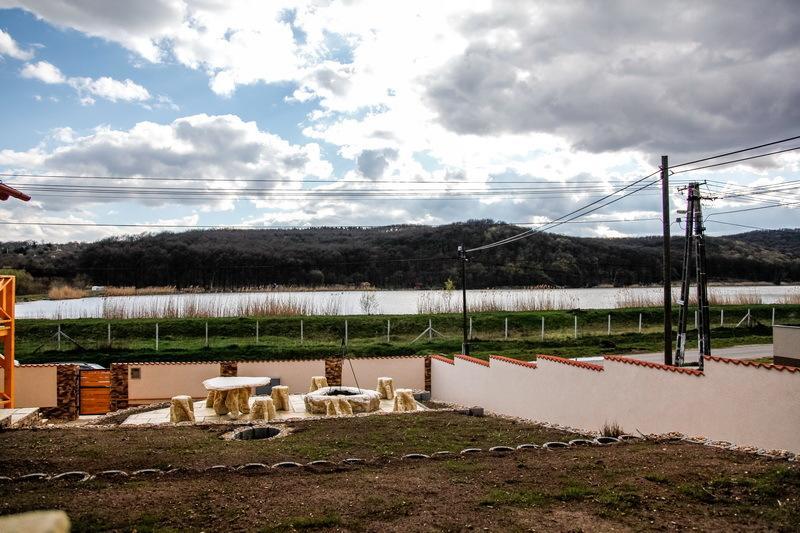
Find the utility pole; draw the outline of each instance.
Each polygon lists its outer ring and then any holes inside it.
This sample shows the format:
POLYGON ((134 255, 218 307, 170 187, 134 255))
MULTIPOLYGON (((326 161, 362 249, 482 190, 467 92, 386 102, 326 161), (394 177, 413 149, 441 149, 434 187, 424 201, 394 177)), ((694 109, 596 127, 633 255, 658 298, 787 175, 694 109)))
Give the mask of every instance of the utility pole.
POLYGON ((687 321, 688 323, 692 257, 693 251, 697 280, 697 295, 698 311, 696 315, 696 325, 698 333, 699 368, 703 369, 704 357, 710 354, 710 313, 707 292, 707 265, 705 249, 700 190, 700 183, 693 182, 688 185, 687 190, 686 232, 682 270, 681 301, 675 357, 675 366, 682 366, 685 358, 687 321))
POLYGON ((701 198, 699 192, 699 184, 695 183, 695 188, 696 194, 695 203, 696 219, 695 223, 696 241, 696 256, 698 292, 698 302, 700 322, 698 326, 699 330, 699 369, 702 370, 704 365, 704 358, 711 354, 710 345, 710 315, 709 304, 707 294, 707 267, 704 238, 704 230, 701 206, 701 198))
POLYGON ((690 268, 692 253, 692 242, 694 231, 695 214, 694 209, 694 193, 695 195, 694 183, 688 184, 688 199, 685 220, 685 236, 683 260, 681 275, 681 290, 679 303, 680 307, 676 345, 675 357, 674 362, 676 366, 682 366, 684 362, 686 343, 686 335, 689 307, 690 279, 691 274, 690 268))
POLYGON ((468 260, 465 248, 463 244, 458 247, 459 258, 461 261, 461 274, 462 296, 462 330, 463 334, 462 349, 462 355, 469 355, 470 349, 469 350, 467 323, 467 309, 466 286, 466 264, 468 260))
POLYGON ((671 284, 671 264, 670 241, 670 212, 669 189, 669 169, 668 156, 663 155, 661 159, 662 211, 663 243, 663 257, 664 311, 664 364, 668 365, 672 365, 672 319, 671 284))

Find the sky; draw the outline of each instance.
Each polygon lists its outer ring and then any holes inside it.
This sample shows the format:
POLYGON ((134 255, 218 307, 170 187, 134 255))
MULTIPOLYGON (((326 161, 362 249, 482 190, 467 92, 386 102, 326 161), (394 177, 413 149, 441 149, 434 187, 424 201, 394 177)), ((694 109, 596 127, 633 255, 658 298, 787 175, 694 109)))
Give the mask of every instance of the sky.
MULTIPOLYGON (((800 13, 794 1, 666 1, 657 6, 640 1, 394 1, 232 1, 0 0, 0 180, 33 196, 31 202, 0 202, 0 240, 91 241, 111 236, 211 226, 280 227, 442 224, 473 219, 490 219, 539 227, 627 186, 614 203, 551 230, 570 235, 612 237, 660 234, 661 195, 656 172, 664 154, 673 165, 800 135, 800 13)), ((670 185, 672 231, 679 234, 688 181, 701 182, 708 233, 713 235, 798 226, 800 150, 689 172, 678 172, 726 160, 674 167, 670 185)), ((728 160, 798 147, 800 139, 732 156, 728 160)))

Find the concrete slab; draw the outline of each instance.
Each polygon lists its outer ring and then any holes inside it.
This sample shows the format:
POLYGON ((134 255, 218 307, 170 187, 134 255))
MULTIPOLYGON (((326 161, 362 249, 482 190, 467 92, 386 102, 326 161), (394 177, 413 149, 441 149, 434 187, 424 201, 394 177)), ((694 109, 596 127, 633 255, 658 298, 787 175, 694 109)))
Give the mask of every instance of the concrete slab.
MULTIPOLYGON (((293 411, 277 411, 277 418, 271 422, 278 422, 290 420, 309 419, 321 419, 327 417, 306 412, 302 394, 290 395, 290 404, 293 411)), ((130 416, 121 424, 125 426, 150 425, 164 425, 169 424, 169 408, 164 408, 143 413, 138 413, 130 416)), ((233 419, 226 415, 220 416, 215 413, 213 409, 205 407, 205 400, 194 401, 194 408, 196 423, 210 424, 217 423, 228 423, 235 420, 242 421, 250 420, 248 415, 242 415, 237 419, 233 419)), ((393 411, 393 400, 381 400, 379 411, 384 413, 393 411)), ((417 402, 418 411, 427 410, 425 406, 417 402)), ((250 406, 255 401, 256 397, 250 397, 250 406)))

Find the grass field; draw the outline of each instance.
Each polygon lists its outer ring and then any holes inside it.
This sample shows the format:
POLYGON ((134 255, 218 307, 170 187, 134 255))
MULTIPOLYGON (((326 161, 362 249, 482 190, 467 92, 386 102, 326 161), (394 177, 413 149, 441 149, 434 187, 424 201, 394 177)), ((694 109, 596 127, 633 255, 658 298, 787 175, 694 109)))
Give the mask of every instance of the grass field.
POLYGON ((503 456, 486 453, 435 460, 400 460, 402 454, 522 443, 569 439, 575 436, 529 423, 492 417, 474 418, 447 412, 359 417, 297 423, 287 437, 262 441, 225 442, 218 437, 224 428, 205 429, 193 427, 94 430, 78 429, 17 430, 0 433, 0 470, 7 474, 75 470, 134 469, 152 467, 194 469, 158 477, 72 482, 17 482, 5 485, 0 514, 39 509, 63 509, 69 514, 75 531, 209 531, 232 530, 273 531, 386 531, 475 530, 508 531, 548 530, 593 531, 698 529, 719 531, 756 530, 792 531, 800 527, 800 474, 796 464, 681 442, 646 442, 599 447, 519 451, 503 456), (208 465, 360 457, 369 461, 364 466, 253 472, 201 472, 208 465))
MULTIPOLYGON (((461 316, 457 314, 432 315, 321 317, 290 317, 248 318, 103 320, 99 319, 51 320, 17 320, 17 358, 23 362, 82 360, 104 364, 116 361, 318 358, 340 353, 346 320, 348 335, 347 353, 353 356, 455 353, 461 350, 461 316), (412 343, 427 327, 429 318, 440 335, 426 336, 412 343), (59 326, 77 345, 63 338, 60 352, 54 336, 59 326), (386 340, 387 321, 391 322, 391 338, 386 340), (159 330, 159 348, 155 349, 156 323, 159 330), (205 340, 206 323, 208 327, 208 347, 205 340), (108 345, 108 327, 113 341, 108 345), (304 339, 300 340, 301 319, 304 339), (256 343, 256 327, 260 335, 256 343)), ((661 310, 657 308, 631 309, 485 313, 472 314, 472 353, 480 358, 495 354, 530 359, 541 353, 571 357, 610 354, 621 354, 660 350, 662 345, 661 310), (541 335, 542 318, 545 323, 544 341, 541 335), (611 335, 607 332, 609 315, 611 319, 611 335), (578 325, 577 339, 574 330, 576 317, 578 325), (642 330, 639 334, 639 315, 642 319, 642 330)), ((725 306, 725 326, 719 326, 720 308, 712 309, 712 347, 771 342, 772 307, 776 309, 776 322, 800 324, 800 305, 766 306, 725 306), (753 317, 751 325, 734 326, 749 310, 753 317)), ((694 316, 689 321, 690 348, 694 342, 694 316)))

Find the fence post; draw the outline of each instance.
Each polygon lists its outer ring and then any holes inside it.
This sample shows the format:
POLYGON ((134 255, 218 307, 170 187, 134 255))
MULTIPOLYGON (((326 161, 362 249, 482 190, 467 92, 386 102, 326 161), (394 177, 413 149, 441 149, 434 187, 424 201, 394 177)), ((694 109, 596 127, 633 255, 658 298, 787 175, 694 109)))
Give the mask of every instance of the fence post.
POLYGON ((304 342, 304 322, 301 318, 300 325, 300 341, 302 345, 304 342))
POLYGON ((772 311, 771 327, 775 325, 775 309, 773 306, 772 311))
POLYGON ((108 347, 111 347, 112 341, 111 326, 110 321, 107 325, 107 341, 108 347))
POLYGON ((470 317, 469 320, 469 326, 468 339, 470 339, 472 338, 473 328, 472 321, 472 317, 470 317))
POLYGON ((541 340, 544 341, 545 331, 545 319, 543 315, 541 318, 541 340))
POLYGON ((638 329, 638 333, 641 334, 642 330, 642 313, 639 313, 638 329))
POLYGON ((508 340, 508 318, 506 317, 504 321, 504 340, 508 340))
POLYGON ((748 308, 747 317, 747 326, 750 327, 751 325, 751 317, 752 317, 750 308, 748 308))
POLYGON ((433 336, 432 319, 429 318, 429 322, 428 331, 429 341, 432 340, 433 336))
POLYGON ((61 326, 59 323, 57 331, 57 347, 58 351, 61 351, 61 326))
POLYGON ((608 316, 607 335, 610 335, 611 333, 611 316, 609 312, 608 316))
POLYGON ((155 332, 155 350, 158 351, 159 349, 159 325, 160 324, 156 323, 155 332))
POLYGON ((387 336, 386 338, 388 344, 390 341, 391 324, 389 319, 387 319, 387 336))
POLYGON ((259 322, 257 319, 256 324, 256 344, 259 344, 259 322))
POLYGON ((694 316, 695 329, 698 329, 698 312, 696 309, 694 316))
POLYGON ((207 349, 209 345, 208 336, 208 323, 206 320, 205 325, 205 346, 207 349))
POLYGON ((723 307, 720 311, 720 326, 723 326, 724 324, 724 309, 723 307))
POLYGON ((574 317, 574 338, 577 339, 578 335, 578 319, 576 314, 574 317))
POLYGON ((344 341, 346 347, 348 344, 348 322, 349 321, 345 320, 344 341))

